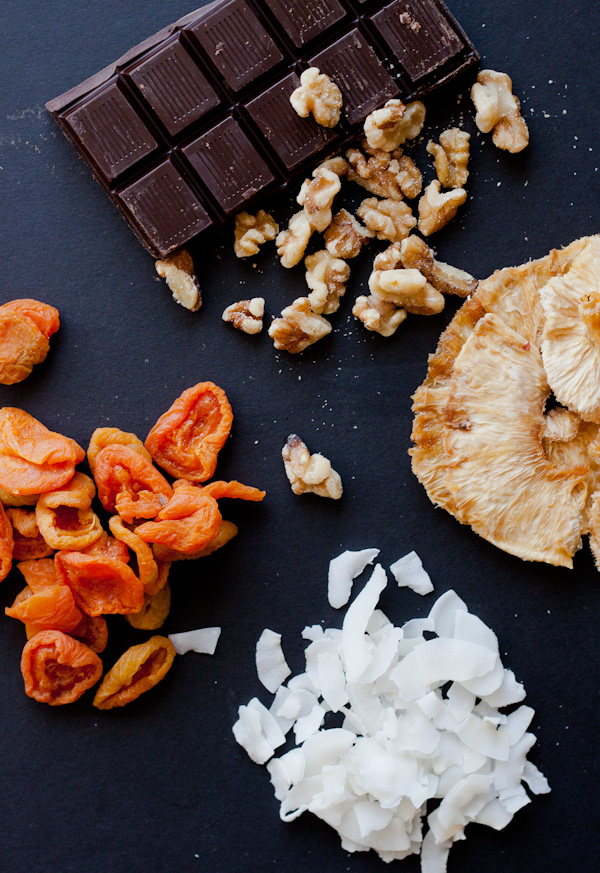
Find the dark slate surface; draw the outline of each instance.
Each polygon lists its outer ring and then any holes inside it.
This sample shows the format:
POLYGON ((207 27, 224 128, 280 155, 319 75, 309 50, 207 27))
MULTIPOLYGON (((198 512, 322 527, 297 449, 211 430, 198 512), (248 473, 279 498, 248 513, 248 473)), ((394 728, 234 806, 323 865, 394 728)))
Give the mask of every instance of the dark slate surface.
MULTIPOLYGON (((174 603, 165 633, 219 624, 224 630, 215 657, 192 655, 179 659, 165 682, 136 704, 107 714, 92 709, 90 694, 74 706, 51 709, 24 697, 19 665, 24 629, 8 617, 0 620, 2 869, 11 873, 186 873, 190 871, 374 873, 388 869, 374 854, 348 856, 325 825, 306 815, 291 825, 281 823, 266 771, 250 762, 231 736, 238 705, 261 692, 254 670, 254 644, 264 626, 282 632, 286 655, 295 672, 302 667, 301 631, 305 624, 341 625, 342 616, 326 604, 328 560, 343 549, 378 546, 385 565, 411 549, 419 551, 440 593, 452 586, 498 634, 505 661, 527 688, 539 742, 530 758, 547 774, 554 791, 522 810, 504 833, 474 826, 451 854, 449 872, 598 870, 597 828, 598 618, 600 584, 587 547, 576 557, 574 571, 524 563, 499 551, 429 503, 409 468, 410 396, 426 373, 426 358, 457 305, 432 318, 410 317, 391 340, 369 334, 350 316, 351 300, 364 289, 371 257, 355 262, 348 293, 329 338, 297 358, 275 353, 267 335, 246 338, 219 320, 224 306, 244 296, 263 295, 271 315, 303 291, 303 270, 283 271, 270 248, 247 264, 232 257, 231 228, 201 243, 195 252, 206 304, 193 315, 175 305, 154 275, 152 262, 43 108, 44 102, 89 76, 160 27, 190 11, 186 3, 151 0, 31 0, 2 3, 0 129, 3 254, 0 298, 35 296, 60 308, 62 324, 48 358, 22 386, 0 387, 0 404, 24 407, 50 427, 86 444, 95 426, 115 425, 143 436, 183 388, 210 378, 225 388, 235 409, 234 433, 220 459, 218 474, 265 488, 269 495, 263 506, 229 505, 226 515, 240 524, 240 535, 223 552, 200 563, 182 563, 172 572, 174 603), (347 488, 341 503, 293 496, 285 480, 279 452, 290 430, 332 459, 347 488)), ((518 157, 499 153, 487 137, 473 136, 469 201, 454 224, 434 238, 441 258, 483 277, 498 267, 521 262, 598 229, 598 7, 594 2, 455 0, 451 8, 480 50, 484 65, 510 73, 531 130, 532 147, 518 157)), ((428 136, 457 121, 476 134, 466 85, 428 102, 428 136)), ((427 611, 433 599, 389 587, 382 606, 398 622, 427 611)), ((107 666, 143 635, 116 617, 105 659, 107 666)), ((10 605, 21 584, 16 572, 2 584, 0 606, 10 605)), ((271 204, 282 222, 293 212, 291 197, 271 204)), ((415 152, 429 179, 433 174, 422 143, 415 152)), ((397 868, 416 873, 419 862, 412 858, 397 868)))

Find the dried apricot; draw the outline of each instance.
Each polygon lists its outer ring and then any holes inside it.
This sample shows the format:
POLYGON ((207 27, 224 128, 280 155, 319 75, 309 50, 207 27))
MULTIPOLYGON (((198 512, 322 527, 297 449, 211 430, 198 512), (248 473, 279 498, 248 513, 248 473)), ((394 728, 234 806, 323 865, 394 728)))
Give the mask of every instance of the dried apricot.
POLYGON ((105 676, 94 698, 93 705, 100 709, 107 709, 123 706, 136 699, 143 693, 155 686, 164 677, 171 667, 176 653, 173 645, 168 638, 161 636, 153 636, 145 643, 134 646, 127 650, 105 676))
POLYGON ((222 519, 216 500, 208 494, 204 494, 204 489, 195 486, 185 480, 178 480, 173 487, 173 495, 164 509, 158 514, 157 521, 146 522, 137 527, 136 532, 145 542, 160 543, 180 552, 187 553, 195 552, 205 547, 218 532, 222 519))
POLYGON ((78 625, 82 616, 80 611, 76 606, 71 589, 64 585, 54 585, 25 598, 19 603, 5 609, 6 614, 25 623, 28 637, 42 630, 58 630, 68 633, 78 625))
POLYGON ((6 578, 12 566, 12 562, 14 543, 12 526, 2 506, 0 506, 0 581, 6 578))
POLYGON ((95 466, 95 476, 99 497, 105 509, 110 512, 117 511, 125 521, 130 522, 137 518, 154 518, 167 503, 173 491, 167 481, 153 465, 130 446, 112 444, 101 450, 96 457, 95 466))
POLYGON ((76 464, 83 460, 85 453, 75 441, 49 430, 35 418, 21 409, 10 407, 0 408, 0 486, 8 492, 18 496, 36 494, 59 489, 73 477, 76 464))
POLYGON ((33 321, 17 313, 6 310, 0 307, 0 384, 9 385, 21 382, 30 375, 35 365, 42 362, 47 356, 49 349, 49 342, 47 338, 39 329, 33 321))
POLYGON ((39 498, 37 494, 32 495, 18 496, 10 493, 0 487, 0 502, 5 508, 29 506, 34 506, 39 498))
POLYGON ((108 640, 108 629, 106 621, 103 616, 89 616, 84 613, 79 623, 70 633, 71 636, 88 646, 94 652, 99 654, 105 650, 108 640))
POLYGON ((14 542, 13 558, 19 561, 41 559, 53 554, 54 549, 46 543, 39 530, 36 519, 36 514, 34 510, 15 507, 6 509, 6 514, 12 526, 14 542))
POLYGON ((57 584, 55 566, 54 560, 49 558, 34 560, 26 560, 17 564, 17 568, 22 574, 29 588, 34 592, 41 591, 49 587, 57 584))
POLYGON ((170 611, 171 599, 170 585, 166 581, 157 593, 153 595, 145 595, 143 608, 139 613, 126 615, 126 619, 134 628, 142 630, 155 630, 162 626, 170 611))
POLYGON ((109 535, 103 530, 99 538, 91 545, 83 549, 77 550, 89 555, 98 556, 119 560, 127 564, 130 562, 130 555, 126 544, 109 535))
POLYGON ((158 562, 165 561, 191 560, 207 556, 221 548, 237 535, 238 529, 234 523, 224 520, 222 520, 217 532, 207 545, 193 553, 186 554, 182 552, 171 549, 158 543, 153 546, 154 555, 158 562))
POLYGON ((69 586, 73 593, 76 604, 82 611, 91 616, 97 616, 103 614, 123 614, 140 611, 143 607, 144 595, 142 583, 128 565, 119 560, 77 552, 61 551, 56 554, 55 561, 58 582, 69 586))
POLYGON ((222 498, 232 498, 258 502, 263 500, 267 493, 251 486, 247 486, 235 480, 227 482, 225 481, 216 480, 202 487, 203 491, 210 494, 214 499, 218 500, 222 498))
POLYGON ((229 434, 233 419, 231 407, 224 391, 209 381, 188 388, 159 419, 148 435, 145 445, 156 463, 174 477, 187 479, 193 482, 203 482, 212 476, 216 467, 217 457, 229 434))
POLYGON ((25 691, 28 696, 50 705, 61 705, 73 702, 98 681, 102 673, 102 663, 98 656, 87 646, 59 631, 53 630, 45 630, 38 633, 27 642, 24 648, 21 661, 21 668, 25 684, 25 691))
POLYGON ((109 527, 115 538, 121 541, 135 553, 137 564, 137 574, 143 586, 145 595, 150 595, 158 593, 159 572, 152 550, 145 541, 140 538, 135 531, 130 530, 119 516, 112 516, 109 521, 109 527))
POLYGON ((96 490, 92 479, 77 471, 71 480, 60 489, 41 495, 36 507, 35 513, 39 529, 46 543, 55 549, 63 549, 80 550, 92 544, 101 536, 102 528, 100 520, 90 507, 96 490))
POLYGON ((126 445, 138 452, 143 457, 151 463, 152 459, 149 453, 140 439, 133 433, 124 432, 117 428, 105 427, 101 428, 97 428, 93 433, 89 443, 87 455, 89 467, 95 477, 95 463, 98 453, 104 448, 110 445, 126 445))
POLYGON ((56 308, 36 300, 27 298, 23 298, 10 301, 0 306, 0 315, 5 311, 14 312, 31 320, 48 340, 60 327, 59 313, 56 308))

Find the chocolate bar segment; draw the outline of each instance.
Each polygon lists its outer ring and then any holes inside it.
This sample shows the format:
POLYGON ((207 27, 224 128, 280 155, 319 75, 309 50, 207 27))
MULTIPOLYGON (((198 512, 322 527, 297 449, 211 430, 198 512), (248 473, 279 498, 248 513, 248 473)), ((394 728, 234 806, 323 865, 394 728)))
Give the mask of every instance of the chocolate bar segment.
POLYGON ((263 0, 288 36, 297 48, 301 48, 315 38, 323 34, 331 27, 346 17, 347 12, 338 0, 263 0))
POLYGON ((203 73, 181 44, 178 38, 167 42, 162 48, 141 61, 128 71, 127 75, 135 84, 151 108, 170 134, 175 136, 219 104, 220 98, 203 73))
POLYGON ((230 116, 185 147, 182 151, 225 215, 238 208, 276 179, 267 164, 235 120, 230 116))
POLYGON ((219 4, 200 19, 190 30, 231 89, 236 92, 283 60, 283 55, 263 26, 256 15, 243 0, 228 0, 219 4))

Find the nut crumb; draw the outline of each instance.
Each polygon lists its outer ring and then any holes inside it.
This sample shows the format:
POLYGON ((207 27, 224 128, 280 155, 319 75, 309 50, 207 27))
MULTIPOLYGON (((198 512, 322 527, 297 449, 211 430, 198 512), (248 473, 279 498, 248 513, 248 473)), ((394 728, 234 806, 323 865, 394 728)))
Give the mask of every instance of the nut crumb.
POLYGON ((235 237, 234 250, 237 257, 241 258, 253 256, 259 252, 259 248, 264 242, 274 240, 280 228, 271 215, 260 209, 256 215, 252 215, 244 211, 235 216, 235 226, 234 233, 235 237))
POLYGON ((282 450, 282 455, 287 476, 294 494, 314 493, 319 496, 340 499, 343 492, 343 488, 340 475, 333 469, 329 460, 322 455, 317 453, 311 455, 305 443, 297 435, 292 434, 288 438, 282 450))
POLYGON ((379 200, 375 198, 366 198, 358 208, 357 214, 369 229, 375 232, 378 239, 387 240, 393 243, 402 241, 410 232, 417 222, 409 206, 405 203, 389 199, 379 200))
POLYGON ((264 305, 264 298, 260 297, 256 297, 248 300, 242 300, 232 304, 225 309, 222 315, 223 320, 230 323, 237 329, 251 335, 261 332, 263 327, 264 305))
POLYGON ((333 218, 330 224, 323 234, 327 250, 333 257, 344 259, 352 259, 359 255, 362 248, 374 235, 374 231, 363 226, 353 215, 343 208, 333 218))
POLYGON ((387 101, 383 108, 376 110, 367 117, 364 127, 365 136, 370 147, 374 149, 379 149, 389 152, 393 151, 410 139, 416 138, 420 133, 424 123, 426 110, 424 104, 420 101, 413 101, 405 106, 400 99, 392 99, 387 101))
POLYGON ((318 68, 312 67, 302 73, 300 79, 301 85, 294 90, 290 97, 290 102, 297 114, 302 117, 308 117, 311 113, 319 125, 329 128, 333 128, 339 123, 343 102, 343 98, 339 87, 325 74, 321 74, 318 68))
POLYGON ((468 177, 469 146, 470 134, 457 128, 452 128, 444 131, 440 136, 439 145, 432 141, 427 144, 427 150, 434 158, 437 177, 443 186, 449 188, 458 188, 464 186, 468 177))
MULTIPOLYGON (((477 289, 478 280, 466 272, 442 262, 435 260, 433 251, 423 240, 416 236, 411 235, 402 242, 399 250, 400 260, 403 266, 408 269, 412 268, 417 269, 424 275, 429 283, 440 292, 446 294, 454 294, 462 297, 466 297, 477 289)), ((383 266, 378 269, 385 269, 383 266)))
POLYGON ((175 301, 188 310, 193 311, 200 309, 202 302, 200 289, 194 268, 193 260, 189 252, 185 247, 166 258, 155 262, 155 268, 158 275, 165 279, 175 301))
POLYGON ((512 81, 507 74, 487 69, 479 72, 476 83, 472 86, 471 97, 476 109, 475 121, 478 129, 484 133, 492 132, 492 140, 498 148, 514 153, 522 151, 529 144, 529 133, 527 125, 521 115, 519 99, 512 93, 512 81))
POLYGON ((312 310, 309 297, 302 297, 297 299, 289 306, 283 309, 281 317, 274 319, 268 331, 274 342, 275 348, 287 351, 292 354, 299 353, 331 332, 331 324, 324 318, 312 310))
POLYGON ((418 208, 419 214, 418 229, 424 236, 428 236, 444 227, 456 214, 458 207, 466 201, 467 193, 463 188, 454 189, 442 194, 439 180, 436 179, 429 184, 420 198, 418 208))
POLYGON ((332 256, 328 250, 321 250, 305 258, 306 276, 306 282, 311 291, 308 297, 313 312, 319 315, 323 314, 328 315, 337 311, 340 305, 340 301, 346 290, 346 284, 350 274, 350 269, 344 260, 332 256))
POLYGON ((392 336, 400 325, 406 318, 406 311, 389 301, 371 295, 367 296, 359 296, 356 300, 351 313, 361 321, 368 330, 376 332, 385 337, 392 336))

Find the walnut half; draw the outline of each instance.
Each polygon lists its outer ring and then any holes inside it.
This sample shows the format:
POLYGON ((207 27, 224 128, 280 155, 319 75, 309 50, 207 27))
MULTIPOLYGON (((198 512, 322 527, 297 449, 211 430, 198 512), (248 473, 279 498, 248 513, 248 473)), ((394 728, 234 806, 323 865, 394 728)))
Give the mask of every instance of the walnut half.
POLYGON ((454 189, 442 194, 439 180, 435 179, 428 185, 419 201, 418 209, 419 213, 418 229, 424 236, 428 236, 444 227, 456 214, 458 207, 466 201, 467 193, 463 188, 454 189))
POLYGON ((390 152, 396 149, 409 139, 414 139, 420 132, 423 126, 425 118, 425 105, 419 101, 414 101, 405 106, 399 99, 391 99, 380 109, 374 111, 367 118, 364 126, 365 136, 370 147, 390 152))
POLYGON ((445 305, 445 297, 433 287, 417 269, 394 269, 382 271, 373 270, 369 282, 369 288, 373 297, 390 302, 412 314, 433 315, 442 311, 445 305))
POLYGON ((378 239, 387 240, 393 243, 402 241, 408 235, 417 222, 409 206, 405 202, 386 199, 366 198, 358 209, 357 214, 371 231, 375 232, 378 239))
POLYGON ((231 323, 237 329, 248 334, 253 335, 261 332, 263 327, 264 305, 264 298, 260 297, 256 297, 248 300, 242 300, 232 304, 225 309, 222 315, 223 321, 231 323))
POLYGON ((514 153, 522 151, 529 144, 529 133, 527 125, 521 115, 519 99, 512 93, 512 82, 508 74, 486 69, 479 72, 476 83, 472 86, 471 95, 476 111, 475 123, 484 134, 492 130, 492 140, 498 148, 514 153))
POLYGON ((288 437, 282 453, 286 474, 291 484, 292 491, 296 494, 313 493, 319 496, 335 499, 341 498, 343 489, 340 475, 333 469, 329 460, 322 455, 317 453, 311 455, 305 443, 297 435, 293 434, 288 437))
POLYGON ((321 74, 318 68, 312 67, 302 73, 300 79, 300 86, 294 90, 290 97, 290 101, 297 114, 302 117, 308 117, 311 113, 319 125, 329 128, 335 127, 339 122, 343 102, 343 98, 339 87, 325 74, 321 74))
POLYGON ((368 330, 376 332, 385 337, 392 336, 402 322, 407 318, 406 310, 397 307, 394 303, 375 296, 368 296, 359 296, 356 300, 352 312, 355 317, 361 321, 368 330))
POLYGON ((327 250, 333 257, 344 259, 351 259, 358 256, 363 246, 374 236, 374 232, 365 227, 350 213, 343 207, 333 218, 329 226, 324 233, 324 238, 327 250))
POLYGON ((324 318, 313 311, 308 297, 302 297, 297 299, 289 306, 283 309, 281 317, 274 319, 268 331, 274 342, 275 348, 287 351, 292 354, 299 353, 331 332, 331 324, 324 318))
POLYGON ((201 293, 195 271, 192 257, 187 249, 183 248, 163 260, 156 261, 155 266, 157 274, 165 279, 175 301, 190 311, 197 311, 202 305, 201 293))
POLYGON ((478 285, 478 280, 466 272, 442 262, 435 260, 432 249, 419 237, 412 235, 402 241, 399 250, 399 259, 405 268, 419 270, 433 287, 445 294, 454 294, 461 297, 466 297, 475 291, 478 285))

